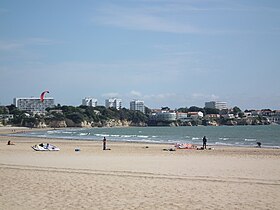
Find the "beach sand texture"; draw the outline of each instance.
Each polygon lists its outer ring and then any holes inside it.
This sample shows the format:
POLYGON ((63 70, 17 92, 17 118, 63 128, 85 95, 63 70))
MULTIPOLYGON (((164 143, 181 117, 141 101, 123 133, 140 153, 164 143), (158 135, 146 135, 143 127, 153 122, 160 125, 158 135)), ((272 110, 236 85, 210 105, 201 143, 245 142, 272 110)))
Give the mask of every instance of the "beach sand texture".
POLYGON ((108 141, 108 145, 112 150, 102 151, 102 142, 58 140, 52 139, 45 140, 61 148, 60 152, 35 152, 30 146, 40 143, 44 139, 0 136, 0 209, 280 209, 280 149, 248 148, 228 148, 218 147, 213 150, 203 151, 191 150, 163 151, 162 149, 171 147, 171 145, 128 143, 115 143, 108 141), (13 141, 15 145, 7 145, 8 140, 13 141), (80 152, 75 152, 75 148, 80 148, 80 152))

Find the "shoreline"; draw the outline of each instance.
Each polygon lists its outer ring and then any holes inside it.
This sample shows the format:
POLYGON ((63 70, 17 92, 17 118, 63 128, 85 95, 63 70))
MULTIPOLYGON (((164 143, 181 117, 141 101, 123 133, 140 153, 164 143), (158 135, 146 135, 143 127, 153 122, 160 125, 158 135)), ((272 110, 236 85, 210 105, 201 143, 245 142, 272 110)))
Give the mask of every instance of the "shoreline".
MULTIPOLYGON (((102 140, 100 139, 89 139, 75 138, 53 137, 41 137, 37 136, 13 135, 14 134, 18 134, 31 132, 35 131, 46 131, 61 130, 74 129, 72 128, 35 128, 21 127, 17 127, 9 126, 7 127, 3 126, 5 127, 0 127, 0 136, 4 136, 24 138, 30 138, 46 140, 47 139, 53 140, 55 139, 59 141, 59 140, 72 141, 77 141, 98 142, 102 140)), ((217 148, 253 148, 260 149, 258 146, 246 145, 231 145, 227 144, 223 145, 217 144, 207 144, 207 147, 212 149, 217 148)), ((141 141, 132 141, 134 140, 129 141, 111 140, 111 142, 122 143, 148 144, 148 145, 152 144, 161 145, 168 145, 172 146, 176 143, 159 142, 141 141)), ((272 146, 262 145, 261 149, 272 149, 275 150, 280 149, 280 146, 272 146)), ((201 144, 197 144, 191 143, 197 146, 197 148, 203 147, 202 146, 202 142, 201 144)))

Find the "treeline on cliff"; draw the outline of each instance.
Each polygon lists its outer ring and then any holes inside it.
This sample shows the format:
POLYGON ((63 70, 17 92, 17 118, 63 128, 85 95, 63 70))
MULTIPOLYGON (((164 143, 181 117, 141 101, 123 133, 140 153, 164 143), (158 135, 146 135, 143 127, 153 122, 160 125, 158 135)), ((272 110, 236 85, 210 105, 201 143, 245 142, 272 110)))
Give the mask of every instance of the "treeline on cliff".
POLYGON ((143 113, 139 111, 135 111, 129 110, 125 108, 118 110, 114 108, 106 108, 103 106, 92 107, 86 106, 80 106, 76 107, 72 106, 60 106, 59 104, 53 108, 47 108, 45 115, 39 114, 32 115, 18 109, 13 105, 7 106, 0 111, 4 114, 11 114, 14 116, 9 123, 20 126, 35 127, 41 127, 45 126, 56 127, 62 127, 83 126, 85 122, 89 126, 92 124, 96 126, 103 126, 109 121, 120 122, 125 121, 131 123, 127 125, 145 125, 148 120, 148 116, 143 113), (66 122, 63 124, 58 125, 53 122, 66 122))

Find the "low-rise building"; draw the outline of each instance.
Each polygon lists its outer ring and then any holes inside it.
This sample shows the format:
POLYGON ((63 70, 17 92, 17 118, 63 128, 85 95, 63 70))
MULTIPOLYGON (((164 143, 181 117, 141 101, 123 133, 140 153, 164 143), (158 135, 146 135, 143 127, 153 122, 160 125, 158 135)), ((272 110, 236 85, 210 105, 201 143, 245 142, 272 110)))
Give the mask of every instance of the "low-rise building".
POLYGON ((175 111, 171 111, 161 110, 154 109, 152 113, 149 117, 150 120, 157 122, 169 122, 176 121, 177 117, 177 115, 175 111))
POLYGON ((202 118, 203 118, 204 115, 203 112, 199 111, 200 112, 188 112, 188 116, 195 120, 195 119, 202 118))
POLYGON ((267 117, 270 123, 273 123, 280 124, 280 110, 276 110, 274 111, 270 114, 271 115, 267 117))

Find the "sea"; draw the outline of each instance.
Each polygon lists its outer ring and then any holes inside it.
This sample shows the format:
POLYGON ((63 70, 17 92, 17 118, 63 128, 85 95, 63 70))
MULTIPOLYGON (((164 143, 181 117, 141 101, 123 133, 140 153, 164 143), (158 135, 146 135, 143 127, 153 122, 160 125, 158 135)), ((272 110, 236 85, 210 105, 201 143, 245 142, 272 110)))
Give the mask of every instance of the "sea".
POLYGON ((257 142, 261 142, 262 147, 280 148, 280 125, 264 125, 262 126, 200 126, 162 127, 117 127, 85 128, 74 128, 58 129, 29 132, 14 134, 13 135, 29 137, 54 138, 60 139, 77 140, 100 141, 105 137, 108 141, 125 142, 160 143, 164 144, 187 143, 191 143, 197 145, 201 145, 203 136, 206 136, 208 145, 213 145, 249 147, 256 146, 257 142))

